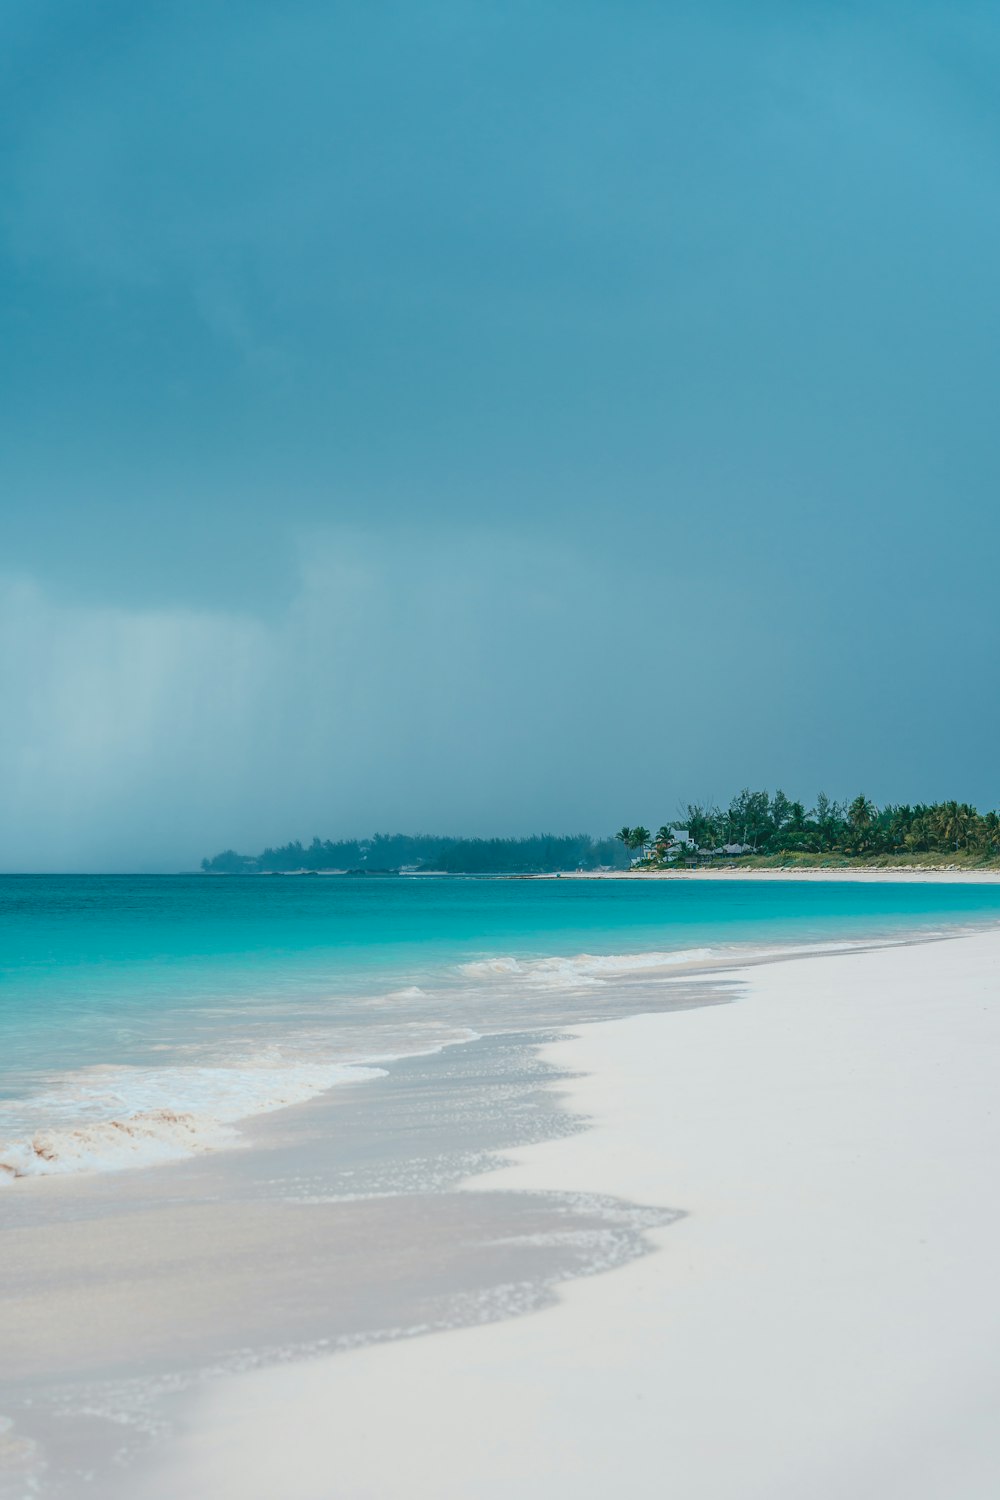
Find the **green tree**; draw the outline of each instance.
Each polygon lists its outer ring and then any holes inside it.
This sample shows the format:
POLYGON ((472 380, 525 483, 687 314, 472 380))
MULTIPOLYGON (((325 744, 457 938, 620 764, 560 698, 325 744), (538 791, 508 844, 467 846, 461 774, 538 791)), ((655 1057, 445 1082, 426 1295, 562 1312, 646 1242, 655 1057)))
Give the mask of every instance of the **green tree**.
POLYGON ((868 852, 872 846, 877 813, 875 805, 863 794, 859 794, 852 802, 847 811, 847 832, 848 846, 851 852, 859 853, 868 852))
POLYGON ((792 802, 780 788, 775 791, 770 803, 769 814, 773 833, 779 833, 791 819, 792 802))
POLYGON ((638 850, 640 858, 644 857, 646 849, 650 841, 651 835, 647 827, 640 825, 631 829, 631 848, 638 850))
POLYGON ((690 838, 700 848, 714 848, 723 837, 723 819, 718 809, 698 804, 688 804, 685 821, 690 838))
POLYGON ((764 842, 771 832, 770 799, 767 791, 753 792, 745 787, 731 802, 727 817, 730 833, 729 841, 750 844, 755 852, 760 844, 764 842))

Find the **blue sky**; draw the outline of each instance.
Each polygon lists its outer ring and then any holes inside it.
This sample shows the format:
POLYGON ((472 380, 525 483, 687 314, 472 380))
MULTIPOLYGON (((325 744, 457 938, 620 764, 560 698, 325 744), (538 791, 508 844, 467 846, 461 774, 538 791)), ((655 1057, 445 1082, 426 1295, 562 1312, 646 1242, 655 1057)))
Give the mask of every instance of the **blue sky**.
POLYGON ((178 868, 219 847, 394 827, 480 832, 592 828, 669 818, 687 798, 727 797, 747 780, 799 793, 998 802, 997 606, 1000 314, 1000 13, 989 4, 307 3, 11 3, 0 18, 0 626, 0 863, 9 868, 178 868))

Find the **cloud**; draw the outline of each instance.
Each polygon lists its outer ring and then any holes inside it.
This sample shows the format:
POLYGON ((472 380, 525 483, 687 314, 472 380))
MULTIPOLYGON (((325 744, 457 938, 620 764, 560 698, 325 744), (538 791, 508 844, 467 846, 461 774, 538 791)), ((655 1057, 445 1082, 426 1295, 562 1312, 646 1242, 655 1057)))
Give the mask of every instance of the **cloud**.
POLYGON ((997 552, 998 211, 992 78, 1000 28, 985 6, 898 5, 580 6, 567 27, 565 4, 318 4, 14 0, 0 18, 0 117, 9 185, 0 208, 7 439, 1 455, 0 865, 189 866, 213 848, 390 826, 488 833, 662 822, 686 796, 727 795, 746 778, 798 791, 995 800, 997 610, 973 563, 997 552), (926 706, 938 681, 976 709, 971 731, 926 706))
POLYGON ((0 797, 4 868, 103 868, 190 867, 221 843, 275 839, 306 832, 366 831, 377 825, 517 826, 543 812, 544 792, 563 725, 588 713, 589 682, 573 643, 587 633, 587 601, 596 588, 592 572, 566 548, 472 531, 457 535, 396 534, 390 541, 359 530, 327 530, 303 540, 298 587, 289 608, 274 621, 206 610, 125 608, 61 603, 29 578, 0 579, 0 693, 5 706, 5 732, 0 743, 0 797), (528 791, 514 789, 513 765, 536 782, 528 791))
MULTIPOLYGON (((863 786, 878 799, 960 795, 989 804, 997 799, 981 765, 997 710, 986 700, 975 733, 958 735, 948 714, 926 717, 928 683, 949 675, 954 635, 915 598, 871 650, 871 625, 862 597, 812 575, 810 610, 796 609, 788 593, 755 587, 719 555, 701 566, 610 546, 601 557, 571 534, 543 527, 492 528, 466 527, 324 527, 299 535, 296 584, 287 607, 262 619, 237 611, 66 603, 29 578, 0 577, 0 869, 188 869, 225 846, 251 851, 295 837, 361 835, 377 830, 483 833, 605 831, 625 820, 663 821, 689 799, 726 798, 747 780, 809 797, 821 786, 840 796, 863 786)), ((984 600, 976 647, 964 646, 972 676, 988 681, 996 629, 984 600)))
POLYGON ((230 802, 260 710, 260 695, 274 666, 267 632, 251 619, 184 610, 140 610, 60 604, 29 579, 0 579, 0 696, 4 705, 4 732, 0 738, 1 862, 9 869, 142 866, 161 849, 168 862, 179 853, 209 798, 230 802))

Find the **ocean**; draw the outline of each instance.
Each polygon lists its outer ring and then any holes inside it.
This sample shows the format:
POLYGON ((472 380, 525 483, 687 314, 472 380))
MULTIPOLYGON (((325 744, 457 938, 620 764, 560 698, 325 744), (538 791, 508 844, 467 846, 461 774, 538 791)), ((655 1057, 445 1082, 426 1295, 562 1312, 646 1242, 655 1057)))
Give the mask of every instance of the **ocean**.
POLYGON ((169 1161, 239 1143, 240 1122, 316 1096, 340 1083, 376 1077, 389 1060, 424 1054, 483 1035, 590 1020, 668 1004, 675 987, 776 951, 933 937, 1000 920, 1000 886, 895 882, 698 882, 432 877, 16 876, 0 878, 0 1188, 21 1176, 108 1171, 169 1161))

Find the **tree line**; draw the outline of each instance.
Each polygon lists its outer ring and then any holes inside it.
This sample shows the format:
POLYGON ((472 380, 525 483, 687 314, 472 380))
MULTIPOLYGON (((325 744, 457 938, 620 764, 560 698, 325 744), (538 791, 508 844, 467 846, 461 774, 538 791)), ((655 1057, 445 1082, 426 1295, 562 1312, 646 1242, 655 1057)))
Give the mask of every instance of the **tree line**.
POLYGON ((664 824, 653 834, 643 825, 622 828, 612 837, 537 835, 519 838, 470 839, 429 835, 377 834, 368 839, 295 841, 248 856, 229 849, 201 862, 207 873, 234 874, 304 871, 355 871, 379 873, 405 869, 463 874, 526 874, 627 867, 635 860, 645 867, 663 867, 685 858, 772 856, 825 856, 863 859, 927 854, 987 860, 1000 858, 1000 813, 981 813, 969 803, 889 804, 879 807, 862 793, 846 804, 820 793, 811 809, 783 793, 743 789, 724 809, 713 805, 690 803, 672 824, 664 824))
POLYGON ((1000 814, 995 811, 980 813, 972 804, 955 802, 877 805, 863 793, 843 804, 821 792, 811 810, 779 789, 774 793, 744 789, 725 808, 691 803, 673 825, 664 825, 653 835, 643 826, 622 828, 614 837, 642 863, 657 864, 673 862, 686 854, 775 855, 797 854, 836 855, 857 858, 926 854, 959 855, 989 859, 1000 856, 1000 814), (690 843, 681 842, 677 835, 683 828, 690 843))
POLYGON ((248 874, 301 871, 358 871, 366 873, 385 873, 403 868, 459 874, 501 873, 524 874, 627 867, 630 861, 622 845, 613 838, 596 839, 586 834, 565 836, 537 835, 519 838, 472 839, 425 835, 377 834, 368 839, 331 841, 314 838, 308 846, 297 840, 276 848, 266 848, 260 855, 244 855, 230 849, 202 861, 202 870, 215 874, 248 874))

